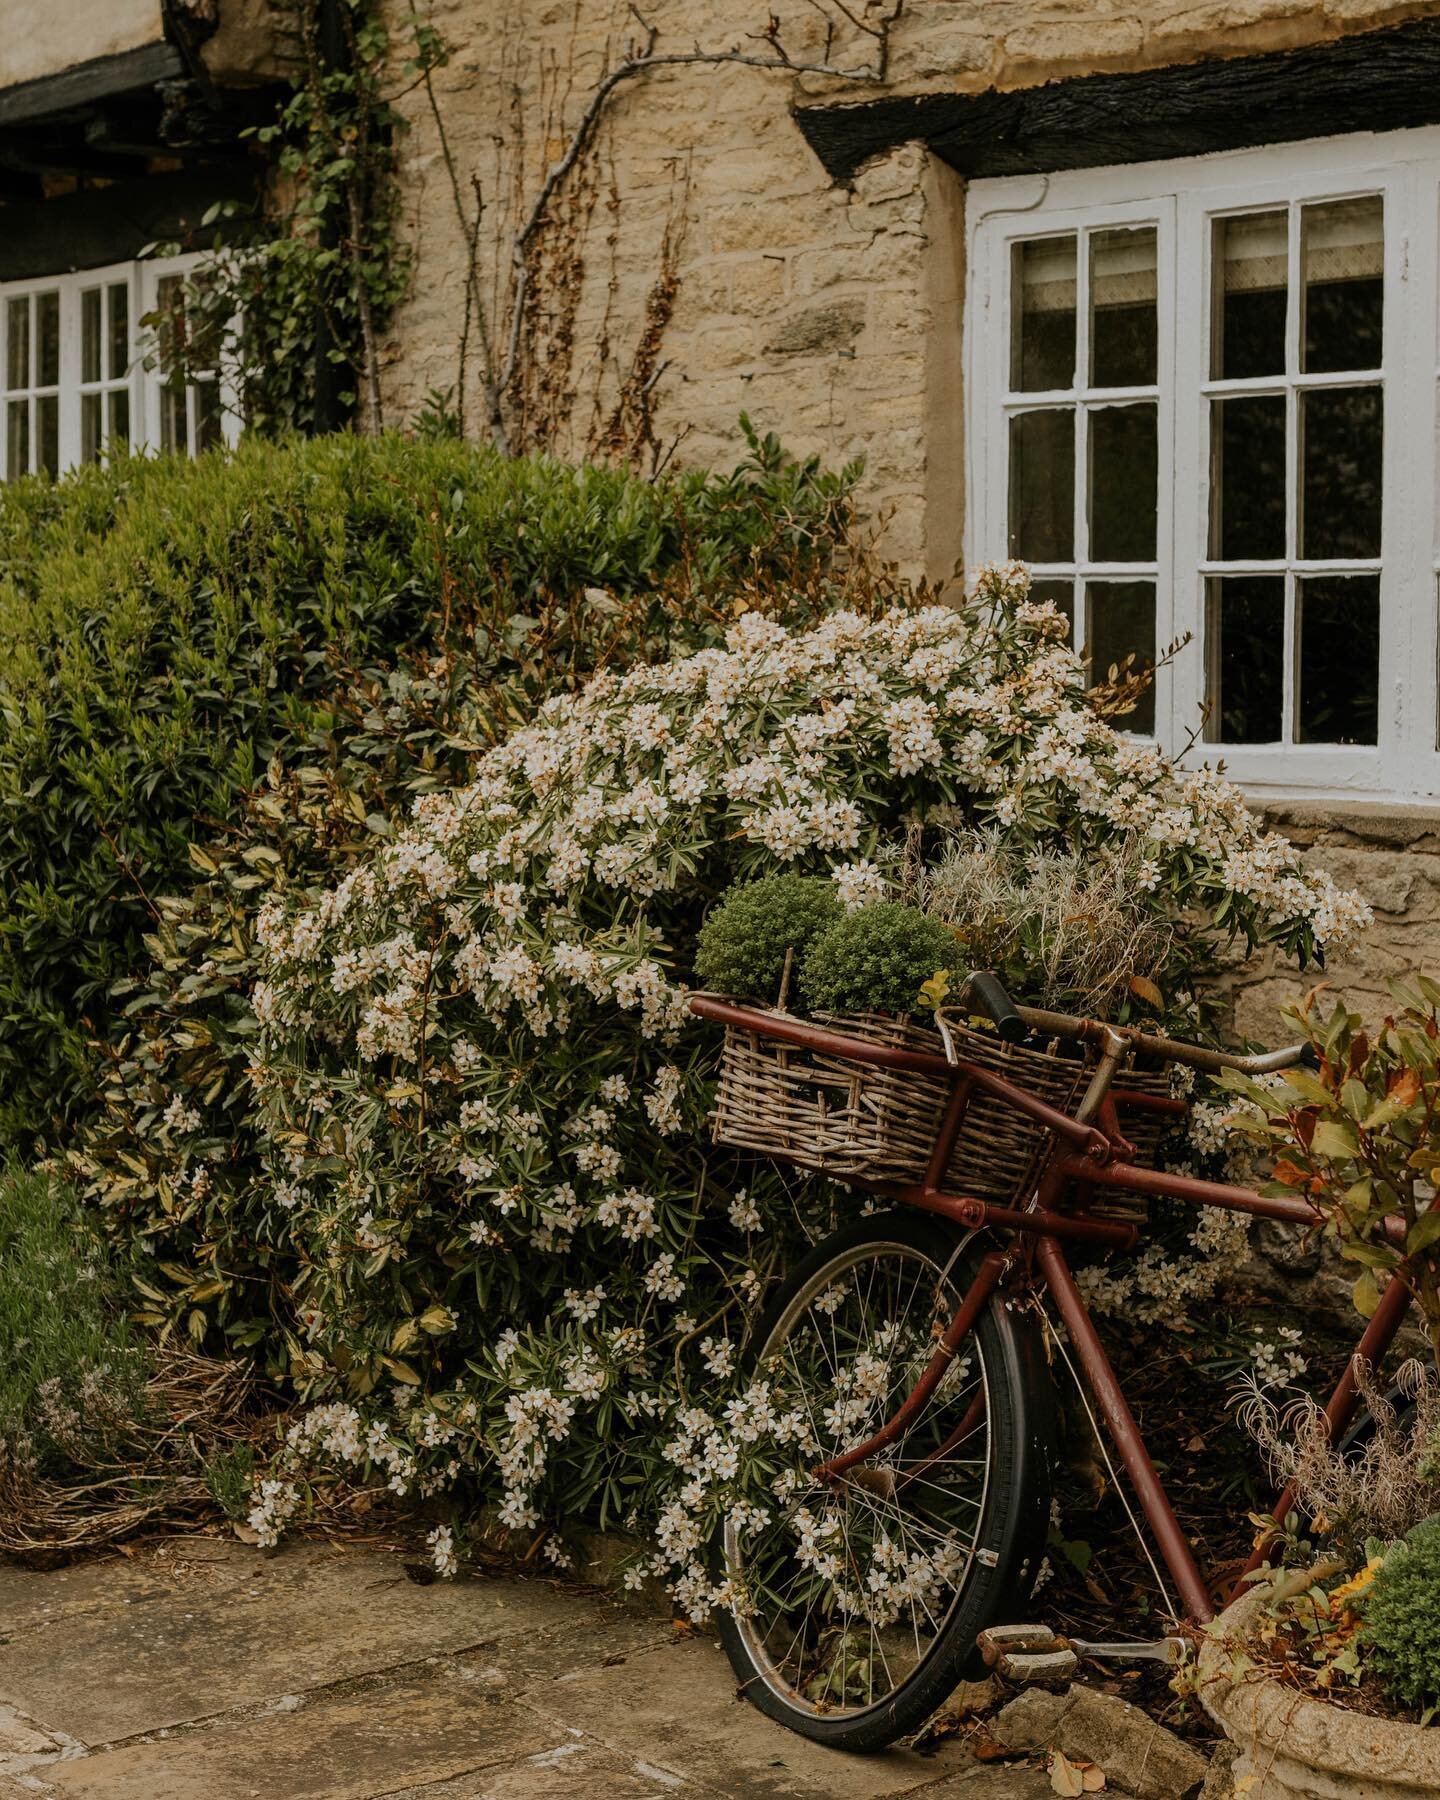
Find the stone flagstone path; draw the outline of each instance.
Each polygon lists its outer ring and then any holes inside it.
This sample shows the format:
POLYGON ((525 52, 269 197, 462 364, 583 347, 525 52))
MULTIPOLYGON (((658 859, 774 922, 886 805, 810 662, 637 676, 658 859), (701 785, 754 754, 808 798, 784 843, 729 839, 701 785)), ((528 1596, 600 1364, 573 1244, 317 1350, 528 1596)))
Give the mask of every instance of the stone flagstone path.
POLYGON ((550 1800, 646 1800, 652 1796, 818 1796, 839 1800, 924 1795, 929 1800, 1048 1800, 1050 1781, 1038 1768, 979 1764, 954 1740, 929 1757, 906 1751, 864 1759, 831 1754, 779 1729, 736 1698, 724 1655, 708 1637, 677 1638, 667 1619, 541 1582, 482 1578, 421 1586, 408 1578, 398 1551, 301 1542, 268 1557, 226 1539, 182 1538, 113 1560, 44 1573, 0 1565, 0 1800, 550 1800))

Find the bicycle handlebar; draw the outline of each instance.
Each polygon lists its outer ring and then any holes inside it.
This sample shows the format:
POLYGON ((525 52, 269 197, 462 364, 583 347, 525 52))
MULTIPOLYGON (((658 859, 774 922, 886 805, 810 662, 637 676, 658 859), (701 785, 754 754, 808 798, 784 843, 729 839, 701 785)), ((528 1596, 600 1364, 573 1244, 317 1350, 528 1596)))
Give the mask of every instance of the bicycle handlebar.
POLYGON ((1114 1027, 1101 1021, 1015 1004, 993 972, 974 971, 968 977, 959 994, 959 1005, 988 1015, 1004 1041, 1014 1043, 1031 1031, 1077 1039, 1104 1047, 1107 1038, 1116 1037, 1136 1051, 1212 1073, 1229 1070, 1249 1075, 1263 1075, 1299 1065, 1316 1066, 1319 1058, 1309 1042, 1249 1055, 1221 1051, 1145 1032, 1135 1027, 1114 1027))

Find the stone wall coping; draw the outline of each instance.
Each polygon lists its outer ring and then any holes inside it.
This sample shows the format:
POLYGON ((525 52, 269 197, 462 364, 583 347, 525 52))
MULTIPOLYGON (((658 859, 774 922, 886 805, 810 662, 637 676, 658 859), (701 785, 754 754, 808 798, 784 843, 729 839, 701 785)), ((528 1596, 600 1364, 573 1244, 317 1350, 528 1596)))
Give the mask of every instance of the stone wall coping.
POLYGON ((1430 849, 1440 853, 1440 803, 1330 799, 1312 799, 1253 796, 1250 803, 1270 825, 1305 843, 1323 842, 1398 849, 1430 849))

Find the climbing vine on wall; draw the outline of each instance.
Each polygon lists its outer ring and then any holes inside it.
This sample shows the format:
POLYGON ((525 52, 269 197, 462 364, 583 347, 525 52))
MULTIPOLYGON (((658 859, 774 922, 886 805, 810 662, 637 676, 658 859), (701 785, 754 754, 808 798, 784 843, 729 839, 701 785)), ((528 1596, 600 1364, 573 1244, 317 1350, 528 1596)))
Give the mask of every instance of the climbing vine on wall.
POLYGON ((363 431, 374 433, 385 425, 378 347, 381 335, 411 279, 413 250, 399 226, 399 156, 406 123, 399 102, 449 55, 436 29, 412 16, 393 34, 377 0, 274 0, 288 46, 291 90, 274 121, 249 133, 269 154, 272 176, 262 216, 248 221, 234 201, 212 208, 201 229, 216 228, 202 273, 184 285, 184 332, 165 322, 182 364, 213 367, 217 350, 230 374, 240 411, 251 428, 271 432, 332 427, 351 414, 363 431))

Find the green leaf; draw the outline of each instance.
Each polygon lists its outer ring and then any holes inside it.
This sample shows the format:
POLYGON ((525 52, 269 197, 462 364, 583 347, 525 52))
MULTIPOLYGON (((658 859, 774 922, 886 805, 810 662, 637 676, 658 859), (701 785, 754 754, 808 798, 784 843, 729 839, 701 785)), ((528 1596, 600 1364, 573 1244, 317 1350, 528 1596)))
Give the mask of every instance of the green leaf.
POLYGON ((1352 1301, 1361 1318, 1370 1319, 1378 1308, 1380 1295, 1377 1283, 1373 1272, 1367 1269, 1356 1280, 1352 1289, 1352 1301))
POLYGON ((1406 1254, 1413 1257, 1440 1240, 1440 1210, 1433 1207, 1418 1217, 1408 1231, 1406 1241, 1406 1254))
POLYGON ((1316 1126, 1309 1145, 1312 1155, 1333 1160, 1353 1159, 1359 1153, 1359 1141, 1351 1127, 1338 1121, 1322 1120, 1316 1126))

